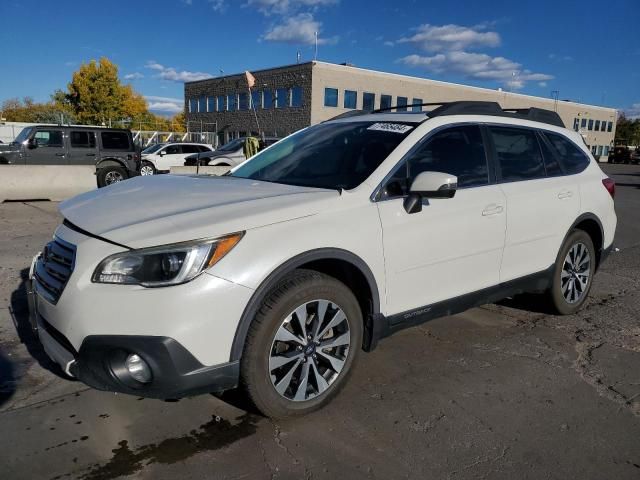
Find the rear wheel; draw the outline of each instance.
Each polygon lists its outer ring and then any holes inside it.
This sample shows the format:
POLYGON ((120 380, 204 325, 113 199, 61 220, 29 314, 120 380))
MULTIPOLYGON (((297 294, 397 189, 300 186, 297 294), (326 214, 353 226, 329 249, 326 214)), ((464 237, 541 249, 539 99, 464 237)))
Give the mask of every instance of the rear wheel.
POLYGON ((128 177, 127 171, 123 167, 115 166, 106 166, 100 168, 97 173, 97 179, 99 187, 103 187, 126 180, 128 177))
POLYGON ((362 341, 362 316, 358 302, 352 292, 338 280, 318 272, 298 270, 286 278, 267 295, 249 330, 242 359, 241 370, 242 382, 252 401, 261 412, 270 417, 282 417, 306 414, 327 404, 343 386, 359 353, 362 341))
POLYGON ((596 266, 596 255, 592 240, 588 234, 581 230, 573 230, 566 239, 559 253, 554 270, 553 284, 549 293, 553 307, 559 314, 572 314, 578 311, 585 302, 590 290, 596 266))

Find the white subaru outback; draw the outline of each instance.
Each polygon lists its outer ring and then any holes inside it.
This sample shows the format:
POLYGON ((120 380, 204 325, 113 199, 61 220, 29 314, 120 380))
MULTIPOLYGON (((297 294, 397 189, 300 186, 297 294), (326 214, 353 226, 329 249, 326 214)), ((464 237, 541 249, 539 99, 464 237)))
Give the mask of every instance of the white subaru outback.
POLYGON ((497 103, 453 102, 423 113, 375 112, 346 116, 304 129, 273 145, 221 177, 157 176, 139 177, 70 199, 59 206, 65 221, 32 265, 32 320, 46 352, 68 374, 98 389, 158 398, 172 398, 241 387, 264 414, 277 417, 307 413, 326 404, 344 384, 361 350, 369 351, 385 336, 425 321, 524 292, 545 292, 559 314, 575 313, 585 302, 597 268, 611 249, 615 231, 614 184, 599 168, 579 134, 565 129, 556 113, 536 109, 503 111, 497 103))

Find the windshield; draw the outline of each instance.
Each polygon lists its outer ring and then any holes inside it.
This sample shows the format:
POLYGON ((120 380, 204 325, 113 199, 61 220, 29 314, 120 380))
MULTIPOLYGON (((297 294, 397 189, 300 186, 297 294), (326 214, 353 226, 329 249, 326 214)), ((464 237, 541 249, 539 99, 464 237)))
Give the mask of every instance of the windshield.
POLYGON ((141 153, 144 154, 150 154, 154 153, 164 146, 166 145, 162 143, 160 144, 158 144, 150 146, 144 149, 141 153))
POLYGON ((348 122, 320 124, 301 131, 277 143, 260 153, 231 173, 231 176, 294 185, 333 189, 353 189, 368 178, 371 174, 413 129, 414 123, 370 122, 348 122))
POLYGON ((232 141, 219 148, 217 151, 234 151, 241 147, 244 143, 244 139, 236 139, 232 141))
POLYGON ((21 143, 27 140, 32 130, 32 128, 31 127, 27 127, 22 130, 15 139, 14 142, 17 143, 21 143))

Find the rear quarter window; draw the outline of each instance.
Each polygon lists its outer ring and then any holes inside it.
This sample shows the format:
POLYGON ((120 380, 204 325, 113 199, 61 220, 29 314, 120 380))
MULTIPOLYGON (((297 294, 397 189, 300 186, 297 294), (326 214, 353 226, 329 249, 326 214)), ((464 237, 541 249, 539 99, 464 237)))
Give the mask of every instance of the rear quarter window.
POLYGON ((562 135, 548 132, 544 132, 544 134, 549 141, 551 147, 555 152, 562 163, 567 174, 576 174, 581 172, 586 169, 590 161, 589 157, 577 146, 571 141, 562 135))
POLYGON ((102 147, 106 150, 121 150, 126 151, 131 150, 129 139, 129 135, 125 132, 101 132, 102 147))

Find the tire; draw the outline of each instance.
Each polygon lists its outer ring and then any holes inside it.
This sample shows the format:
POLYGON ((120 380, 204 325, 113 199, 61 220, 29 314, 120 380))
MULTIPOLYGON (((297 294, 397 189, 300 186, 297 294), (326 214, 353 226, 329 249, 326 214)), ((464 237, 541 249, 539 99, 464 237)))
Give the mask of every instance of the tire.
POLYGON ((153 163, 146 160, 143 160, 140 167, 140 175, 143 176, 156 175, 157 171, 153 163))
POLYGON ((98 186, 101 188, 127 179, 128 177, 127 171, 123 167, 115 166, 106 166, 99 169, 97 173, 97 178, 98 186))
POLYGON ((285 278, 266 295, 249 329, 241 362, 241 382, 249 397, 258 410, 268 417, 279 418, 303 415, 325 406, 343 387, 361 350, 363 323, 362 314, 357 300, 351 291, 341 282, 331 277, 314 271, 296 270, 285 278), (310 335, 304 338, 298 312, 305 316, 305 330, 310 335), (321 321, 317 322, 319 311, 324 311, 321 321))
POLYGON ((596 255, 593 243, 589 235, 583 230, 573 229, 566 239, 558 255, 554 269, 552 286, 549 292, 549 297, 551 305, 558 314, 567 315, 575 313, 583 306, 589 294, 596 268, 596 255), (577 268, 572 265, 577 263, 577 268), (577 260, 573 259, 577 256, 577 260))

